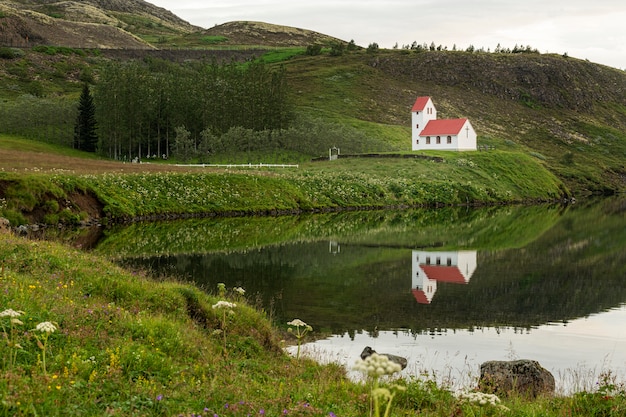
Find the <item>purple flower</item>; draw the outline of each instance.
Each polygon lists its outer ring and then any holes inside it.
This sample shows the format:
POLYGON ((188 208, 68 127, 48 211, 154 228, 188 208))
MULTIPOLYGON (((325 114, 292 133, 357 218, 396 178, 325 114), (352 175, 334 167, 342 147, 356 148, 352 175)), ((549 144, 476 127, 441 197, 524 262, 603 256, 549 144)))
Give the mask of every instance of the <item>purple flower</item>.
POLYGON ((156 398, 157 401, 161 401, 163 399, 163 395, 161 394, 159 394, 156 398))
POLYGON ((265 410, 263 409, 262 408, 259 412, 260 415, 265 415, 265 410))
POLYGON ((288 410, 287 409, 283 409, 283 410, 282 414, 285 415, 287 415, 288 414, 288 410))
POLYGON ((331 410, 331 412, 329 412, 329 417, 336 417, 335 412, 334 414, 331 410))

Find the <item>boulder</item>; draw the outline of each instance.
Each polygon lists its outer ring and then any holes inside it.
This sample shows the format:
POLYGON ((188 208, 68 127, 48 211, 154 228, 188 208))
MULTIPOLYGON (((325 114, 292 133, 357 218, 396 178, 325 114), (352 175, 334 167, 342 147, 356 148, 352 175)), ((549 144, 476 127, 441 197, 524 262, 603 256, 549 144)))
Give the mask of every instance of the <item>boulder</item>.
POLYGON ((535 398, 540 395, 553 396, 555 389, 555 381, 554 376, 536 361, 532 360, 516 360, 512 361, 489 361, 480 365, 481 373, 479 383, 479 391, 507 396, 513 394, 521 395, 530 398, 535 398))
MULTIPOLYGON (((401 367, 401 369, 405 369, 407 365, 407 360, 406 358, 390 354, 382 353, 377 353, 380 355, 386 356, 390 361, 399 364, 401 367)), ((364 360, 371 355, 377 352, 370 347, 365 347, 360 356, 362 360, 364 360)))

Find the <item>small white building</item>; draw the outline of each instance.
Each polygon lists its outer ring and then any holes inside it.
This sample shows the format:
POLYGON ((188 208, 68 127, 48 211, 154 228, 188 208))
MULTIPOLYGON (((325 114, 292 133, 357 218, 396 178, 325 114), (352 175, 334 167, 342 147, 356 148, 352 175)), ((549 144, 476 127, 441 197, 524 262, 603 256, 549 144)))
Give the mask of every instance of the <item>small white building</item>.
POLYGON ((474 272, 477 266, 477 251, 438 251, 434 252, 413 250, 412 253, 412 293, 417 302, 421 304, 430 304, 437 290, 437 283, 444 283, 467 284, 474 272))
POLYGON ((412 150, 452 150, 456 151, 477 150, 477 135, 469 120, 465 118, 455 119, 437 119, 437 111, 430 97, 418 97, 415 102, 412 108, 412 150))

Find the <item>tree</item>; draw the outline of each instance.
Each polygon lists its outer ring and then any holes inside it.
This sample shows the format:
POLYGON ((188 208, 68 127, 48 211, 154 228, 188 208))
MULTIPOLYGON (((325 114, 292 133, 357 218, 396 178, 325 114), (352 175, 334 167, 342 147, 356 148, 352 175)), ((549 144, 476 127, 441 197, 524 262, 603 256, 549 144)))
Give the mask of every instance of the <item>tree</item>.
POLYGON ((314 56, 322 54, 321 53, 322 49, 322 45, 318 44, 311 44, 307 46, 306 51, 306 55, 314 56))
POLYGON ((184 162, 188 162, 191 158, 195 156, 196 151, 195 150, 194 140, 191 136, 191 133, 183 126, 178 126, 175 130, 176 135, 173 146, 173 150, 174 156, 184 162))
POLYGON ((373 53, 378 52, 379 48, 379 46, 376 42, 369 44, 367 48, 367 52, 369 53, 373 53))
POLYGON ((78 109, 78 113, 74 130, 74 148, 89 152, 95 152, 98 144, 98 137, 96 131, 96 118, 95 113, 96 111, 93 99, 90 90, 89 85, 85 83, 79 100, 78 109))

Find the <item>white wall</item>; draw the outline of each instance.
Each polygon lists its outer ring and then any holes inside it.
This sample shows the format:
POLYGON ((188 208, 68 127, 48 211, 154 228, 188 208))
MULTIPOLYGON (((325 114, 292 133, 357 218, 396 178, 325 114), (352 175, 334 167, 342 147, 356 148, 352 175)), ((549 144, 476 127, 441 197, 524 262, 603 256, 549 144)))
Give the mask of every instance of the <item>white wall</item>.
POLYGON ((430 136, 430 144, 426 144, 426 137, 420 137, 415 128, 413 129, 412 142, 412 150, 439 150, 462 151, 477 150, 477 135, 468 119, 464 124, 458 136, 456 135, 450 135, 452 140, 450 144, 447 143, 447 135, 440 136, 440 144, 437 144, 437 136, 430 136))
POLYGON ((412 112, 412 141, 413 145, 411 149, 416 150, 416 142, 419 137, 419 134, 424 128, 428 122, 428 121, 437 119, 437 111, 431 99, 429 98, 423 110, 418 112, 412 112))

